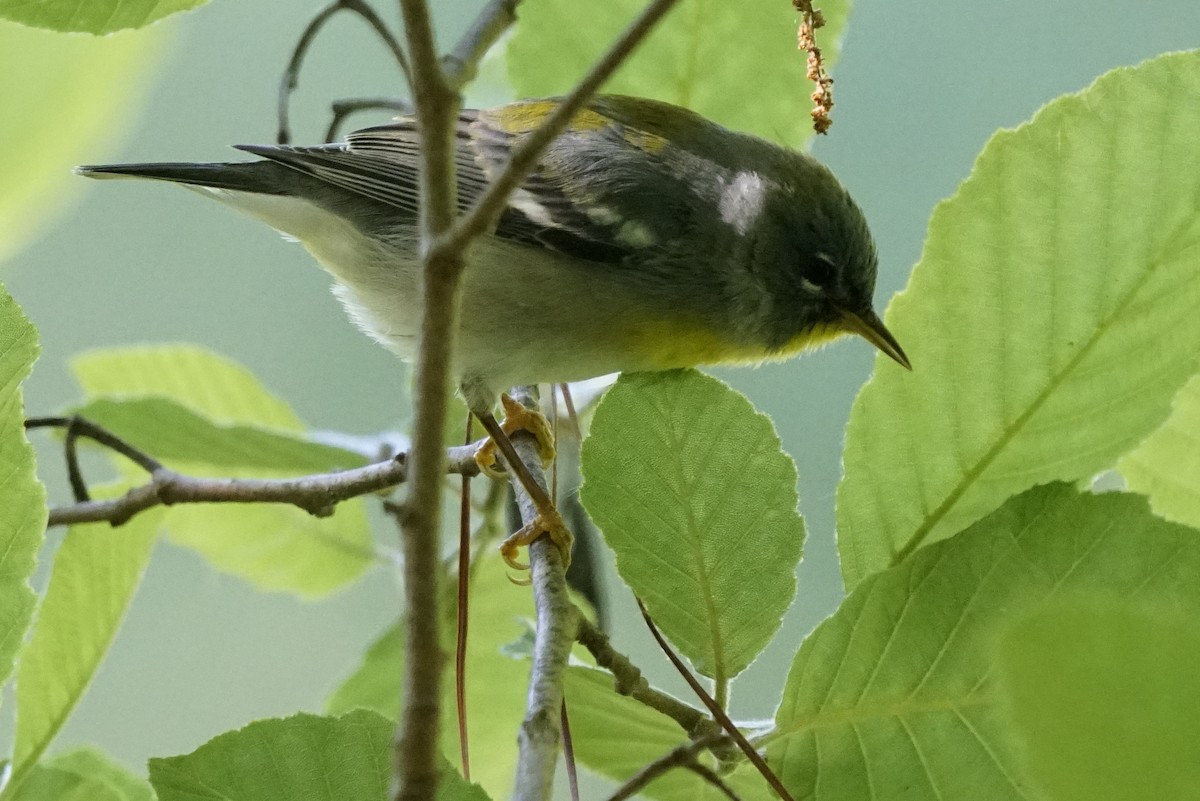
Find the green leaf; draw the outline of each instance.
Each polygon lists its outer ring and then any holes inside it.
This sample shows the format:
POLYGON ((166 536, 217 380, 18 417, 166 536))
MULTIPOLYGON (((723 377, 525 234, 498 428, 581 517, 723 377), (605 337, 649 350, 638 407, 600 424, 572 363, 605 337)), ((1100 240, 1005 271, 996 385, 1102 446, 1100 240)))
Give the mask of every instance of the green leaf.
POLYGON ((311 600, 323 597, 353 582, 376 562, 365 507, 360 499, 339 503, 331 516, 319 518, 293 507, 277 504, 203 504, 171 507, 165 522, 171 542, 192 549, 201 555, 216 569, 242 578, 260 590, 286 592, 311 600))
POLYGON ((1193 604, 1187 615, 1171 604, 1144 602, 1136 596, 1121 600, 1086 598, 1052 599, 1024 620, 1017 621, 1003 634, 1000 644, 1000 666, 1012 708, 1011 714, 1024 739, 1028 770, 1056 801, 1093 801, 1097 799, 1194 799, 1200 792, 1200 683, 1196 682, 1195 666, 1200 664, 1200 629, 1193 604))
MULTIPOLYGON (((1021 728, 1006 714, 1007 704, 997 665, 997 643, 1003 633, 1051 598, 1090 596, 1116 603, 1172 606, 1200 612, 1200 540, 1195 531, 1154 518, 1139 495, 1081 495, 1068 485, 1056 484, 1028 490, 954 538, 923 548, 899 566, 866 578, 803 644, 792 665, 766 753, 793 796, 823 801, 914 798, 1039 799, 1022 764, 1021 728)), ((1110 664, 1088 662, 1100 682, 1114 678, 1110 664)), ((1181 668, 1166 665, 1146 668, 1174 677, 1181 668)))
MULTIPOLYGON (((188 755, 149 760, 150 780, 161 801, 297 801, 383 801, 391 780, 394 722, 372 712, 361 709, 337 718, 300 714, 284 719, 259 720, 241 729, 218 736, 188 755)), ((485 801, 489 797, 478 785, 468 783, 443 760, 436 801, 485 801)))
MULTIPOLYGON (((470 588, 467 658, 467 713, 472 778, 494 797, 506 797, 511 793, 517 750, 515 734, 523 718, 529 670, 528 662, 502 656, 502 649, 524 632, 524 621, 535 615, 529 589, 512 585, 501 559, 489 553, 476 565, 470 588)), ((360 664, 327 701, 326 710, 331 715, 362 707, 396 720, 398 714, 404 653, 402 629, 399 623, 388 628, 367 650, 360 664)), ((443 753, 456 765, 460 764, 454 681, 449 672, 443 685, 441 732, 443 753)), ((446 581, 442 643, 452 650, 455 639, 455 613, 454 588, 446 581)))
POLYGON ((255 426, 215 423, 174 400, 161 397, 140 397, 122 400, 96 399, 76 410, 77 414, 103 426, 144 452, 151 453, 160 461, 207 465, 216 468, 248 468, 266 471, 302 474, 346 469, 367 464, 364 455, 346 449, 312 441, 294 433, 283 433, 255 426))
MULTIPOLYGON (((0 74, 7 76, 0 83, 0 107, 8 124, 0 125, 0 263, 11 256, 40 230, 68 195, 82 190, 84 182, 72 175, 72 167, 83 161, 98 161, 130 125, 152 71, 148 69, 160 52, 164 34, 161 30, 103 38, 63 36, 0 20, 0 74)), ((46 4, 11 0, 0 0, 0 9, 22 6, 33 14, 46 4)), ((89 8, 94 4, 70 2, 72 8, 89 8)))
POLYGON ((795 463, 782 451, 772 423, 745 398, 716 379, 688 370, 622 375, 599 404, 582 451, 582 501, 615 552, 619 574, 647 606, 657 624, 703 673, 717 680, 718 688, 749 665, 778 629, 782 615, 792 602, 804 531, 797 507, 795 463))
MULTIPOLYGON (((241 477, 259 476, 268 468, 290 474, 362 464, 362 456, 306 440, 304 424, 286 403, 268 391, 244 366, 193 345, 98 350, 75 359, 71 367, 92 402, 85 409, 98 412, 98 419, 153 455, 182 459, 179 469, 201 475, 226 474, 233 465, 241 477)), ((166 523, 172 541, 197 551, 218 569, 244 579, 263 590, 290 592, 304 598, 321 597, 358 578, 375 560, 363 499, 340 502, 331 517, 317 518, 290 506, 272 504, 178 505, 170 509, 166 523)))
POLYGON ((44 488, 36 477, 34 453, 25 436, 23 399, 20 384, 28 375, 39 352, 36 330, 0 284, 0 440, 0 684, 11 674, 15 656, 20 648, 34 608, 34 594, 28 581, 35 568, 35 558, 43 540, 47 517, 44 488))
MULTIPOLYGON (((565 695, 575 754, 581 763, 600 774, 621 783, 627 781, 647 765, 688 741, 687 735, 673 720, 626 696, 617 694, 613 687, 613 676, 606 671, 573 665, 568 670, 565 685, 565 695)), ((725 798, 718 790, 689 770, 675 769, 650 783, 639 795, 664 801, 690 801, 725 798)), ((724 778, 744 801, 771 799, 775 797, 760 775, 750 765, 744 765, 724 778)))
POLYGON ((249 801, 380 801, 385 798, 391 775, 391 747, 395 724, 371 712, 357 711, 335 719, 302 713, 288 718, 256 721, 239 730, 219 735, 188 755, 149 760, 150 781, 160 801, 235 801, 241 799, 249 801))
POLYGON ((143 778, 135 776, 106 756, 92 749, 84 748, 62 754, 35 766, 11 797, 11 801, 154 801, 153 791, 143 778))
MULTIPOLYGON (((40 758, 82 697, 114 639, 145 570, 156 535, 164 515, 164 509, 150 509, 115 529, 104 522, 72 526, 57 550, 49 583, 42 600, 31 638, 22 655, 16 685, 17 718, 13 753, 14 773, 18 778, 40 758)), ((95 493, 97 497, 112 497, 114 489, 95 493)))
POLYGON ((1117 467, 1130 489, 1148 496, 1154 511, 1169 520, 1200 528, 1200 375, 1187 383, 1175 398, 1171 414, 1163 425, 1134 450, 1121 459, 1117 467))
POLYGON ((673 720, 626 696, 617 694, 613 687, 614 677, 606 671, 582 666, 570 666, 567 672, 565 695, 576 757, 584 764, 602 774, 619 781, 628 779, 647 764, 688 741, 688 736, 673 720))
MULTIPOLYGON (((798 15, 790 3, 773 0, 745 0, 733 3, 708 0, 682 3, 666 17, 603 88, 604 92, 649 97, 688 107, 723 125, 795 146, 806 140, 812 131, 810 116, 812 84, 805 78, 807 55, 797 49, 798 15)), ((533 97, 566 94, 646 5, 643 0, 614 0, 582 6, 572 0, 527 0, 520 6, 518 26, 505 51, 509 77, 517 96, 533 97)), ((820 4, 828 25, 816 32, 827 66, 836 61, 850 3, 833 0, 820 4)))
POLYGON ((847 431, 844 479, 838 491, 838 537, 844 577, 849 588, 921 547, 953 535, 1019 491, 1050 480, 1083 480, 1101 472, 1161 424, 1179 387, 1196 372, 1200 346, 1200 281, 1200 217, 1196 213, 1200 155, 1192 131, 1200 129, 1200 52, 1169 55, 1106 75, 1087 91, 1052 102, 1025 126, 994 135, 956 195, 936 208, 921 261, 907 288, 892 304, 886 319, 915 364, 911 374, 881 362, 854 405, 847 431))
POLYGON ((71 370, 89 399, 100 398, 118 399, 150 397, 160 397, 172 400, 195 413, 212 419, 216 424, 259 426, 280 431, 302 432, 305 426, 287 403, 267 390, 247 368, 227 358, 197 346, 187 345, 169 345, 117 348, 90 351, 75 357, 71 363, 71 370))
POLYGON ((25 0, 0 0, 0 17, 30 26, 62 32, 79 32, 97 34, 106 34, 130 28, 142 28, 166 16, 202 5, 207 0, 89 0, 82 2, 75 0, 40 0, 36 3, 25 0))

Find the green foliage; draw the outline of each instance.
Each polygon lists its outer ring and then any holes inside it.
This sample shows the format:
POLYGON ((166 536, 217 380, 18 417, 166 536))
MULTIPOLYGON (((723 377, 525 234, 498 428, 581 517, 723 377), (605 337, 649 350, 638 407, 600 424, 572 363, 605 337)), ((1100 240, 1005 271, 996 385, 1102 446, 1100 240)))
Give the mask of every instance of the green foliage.
MULTIPOLYGON (((603 88, 604 92, 656 98, 689 108, 724 125, 796 147, 812 135, 810 85, 806 78, 806 54, 797 49, 798 15, 790 3, 777 0, 745 0, 736 4, 714 0, 696 0, 678 5, 603 88)), ((641 0, 608 0, 588 5, 585 16, 574 0, 526 0, 519 8, 520 23, 505 52, 509 77, 518 97, 532 97, 565 94, 647 4, 641 0)), ((827 64, 835 62, 849 9, 848 0, 831 0, 820 5, 828 24, 816 33, 827 64)))
POLYGON ((150 780, 160 801, 194 801, 198 799, 262 801, 304 799, 315 801, 375 801, 384 798, 390 778, 389 755, 394 724, 373 713, 362 711, 331 719, 302 713, 289 718, 261 720, 215 738, 188 755, 150 760, 150 780))
POLYGON ((77 414, 110 430, 129 443, 165 463, 200 464, 228 470, 248 469, 297 474, 329 471, 361 466, 368 462, 363 455, 346 449, 312 441, 301 433, 271 430, 258 426, 217 423, 166 397, 136 397, 118 401, 100 397, 75 410, 77 414))
POLYGON ((660 627, 701 672, 722 684, 737 675, 756 657, 776 631, 795 594, 795 573, 804 536, 803 522, 797 512, 796 472, 794 462, 782 451, 772 423, 741 395, 717 380, 694 371, 622 375, 598 406, 581 456, 585 481, 580 497, 617 556, 618 572, 645 604, 660 627))
POLYGON ((1181 572, 1196 565, 1186 557, 1161 561, 1184 592, 1139 591, 1120 598, 1109 593, 1050 599, 1001 635, 999 655, 1001 671, 1011 704, 1011 717, 1026 745, 1024 752, 1030 774, 1055 801, 1092 801, 1096 799, 1193 799, 1200 790, 1200 688, 1194 668, 1200 663, 1200 628, 1194 579, 1181 572))
POLYGON ((154 793, 144 779, 134 776, 102 754, 92 749, 78 749, 57 756, 35 766, 11 797, 11 801, 154 801, 154 793))
MULTIPOLYGON (((515 734, 523 717, 529 667, 527 661, 502 655, 503 648, 520 637, 534 613, 529 591, 512 584, 502 563, 490 548, 476 567, 471 579, 466 673, 467 679, 468 734, 472 757, 472 778, 495 797, 506 797, 511 791, 517 750, 515 734)), ((395 720, 398 716, 403 660, 403 637, 399 623, 387 629, 369 648, 361 663, 330 697, 325 710, 332 715, 359 708, 368 709, 395 720)), ((460 760, 453 681, 447 676, 442 697, 442 751, 456 766, 460 760)), ((444 602, 443 641, 450 648, 454 642, 456 603, 452 596, 455 580, 447 575, 442 583, 447 595, 444 602)))
MULTIPOLYGON (((288 718, 256 721, 239 730, 220 735, 188 755, 150 760, 150 779, 160 801, 296 801, 380 801, 385 798, 391 780, 393 721, 362 709, 337 718, 300 714, 288 718)), ((479 786, 467 783, 448 765, 444 765, 436 801, 486 801, 487 796, 479 786)))
POLYGON ((1200 219, 1195 212, 1196 187, 1200 185, 1200 156, 1192 132, 1200 127, 1200 55, 1189 53, 1161 57, 1138 68, 1115 70, 1083 93, 1058 99, 1017 130, 994 135, 956 195, 935 209, 923 257, 906 289, 890 306, 887 322, 913 358, 914 374, 881 368, 858 396, 847 431, 844 479, 838 491, 838 538, 844 578, 849 588, 920 547, 951 536, 1013 495, 1040 482, 1087 479, 1113 463, 1165 420, 1173 394, 1195 373, 1200 352, 1200 281, 1200 219))
MULTIPOLYGON (((1195 531, 1155 518, 1139 496, 1080 494, 1064 484, 1026 491, 958 536, 923 549, 897 567, 866 578, 800 648, 790 672, 768 750, 769 759, 794 795, 822 801, 919 797, 1027 799, 1031 783, 1021 769, 1019 729, 1007 715, 1004 688, 995 667, 998 637, 1006 636, 1009 657, 1024 650, 1029 632, 1015 626, 1048 600, 1085 595, 1118 604, 1136 594, 1146 605, 1179 604, 1200 611, 1200 540, 1195 531)), ((1094 741, 1093 759, 1118 759, 1119 738, 1094 741)), ((1054 665, 1045 651, 1017 664, 1033 686, 1039 682, 1029 667, 1054 665)), ((1154 683, 1177 685, 1183 668, 1173 664, 1154 683)), ((1103 688, 1122 691, 1106 677, 1080 691, 1093 697, 1103 688)), ((1087 654, 1079 653, 1072 659, 1078 671, 1087 654)), ((1089 736, 1086 728, 1072 727, 1079 737, 1089 736)), ((1028 697, 1019 699, 1018 709, 1028 709, 1028 697)), ((1143 710, 1142 722, 1156 714, 1143 710)))
MULTIPOLYGON (((1200 658, 1200 536, 1177 521, 1200 526, 1200 300, 1197 189, 1200 185, 1200 53, 1183 53, 1107 75, 1085 92, 1053 102, 1024 127, 994 136, 958 193, 935 211, 921 263, 887 318, 913 357, 916 373, 879 369, 852 410, 838 499, 838 544, 849 597, 796 651, 773 723, 744 727, 797 799, 846 800, 1185 798, 1200 788, 1200 699, 1192 669, 1200 658), (1147 498, 1079 490, 1112 467, 1147 498)), ((769 420, 722 383, 692 371, 623 376, 598 407, 583 452, 583 500, 615 552, 619 574, 727 704, 730 682, 759 656, 792 603, 805 526, 797 512, 796 473, 769 420)), ((73 527, 58 548, 33 633, 25 640, 34 601, 28 584, 45 520, 44 499, 22 431, 20 386, 37 351, 33 330, 6 295, 0 300, 0 635, 0 679, 19 656, 13 768, 4 801, 57 798, 150 801, 152 789, 94 751, 43 757, 99 667, 146 566, 157 529, 260 588, 317 598, 357 579, 374 560, 362 499, 321 521, 291 508, 256 506, 157 509, 113 530, 101 525, 73 527)), ((286 476, 362 465, 364 454, 321 443, 295 413, 243 368, 197 347, 161 347, 94 352, 76 361, 87 416, 183 472, 199 475, 286 476)), ((383 799, 388 789, 404 652, 403 619, 383 633, 327 704, 331 714, 258 721, 215 738, 189 755, 151 760, 149 777, 159 800, 383 799)), ((788 3, 695 1, 682 5, 606 88, 685 104, 727 124, 793 143, 807 136, 807 91, 788 3)), ((529 669, 523 653, 533 604, 487 547, 472 566, 467 695, 474 787, 445 762, 439 799, 474 801, 510 793, 529 669)), ((47 157, 0 140, 0 253, 15 246, 32 217, 4 213, 27 202, 36 212, 44 173, 110 121, 97 109, 123 106, 108 88, 136 65, 140 49, 62 51, 63 70, 19 86, 0 106, 36 121, 33 138, 47 157)), ((688 739, 677 723, 615 691, 606 671, 573 664, 565 688, 578 759, 603 775, 623 782, 688 739)), ((563 93, 643 3, 627 0, 589 6, 585 24, 575 3, 527 0, 506 54, 519 94, 563 93)), ((28 3, 0 0, 0 13, 63 29, 112 30, 191 6, 191 2, 28 3)), ((664 801, 721 797, 693 771, 673 770, 651 782, 643 794, 664 801)), ((775 797, 743 759, 700 757, 747 801, 775 797)), ((28 63, 41 34, 12 34, 0 26, 0 62, 28 63)), ((454 687, 446 681, 440 750, 457 762, 454 687)), ((823 8, 831 26, 819 32, 828 58, 837 47, 846 6, 823 8)), ((445 645, 454 637, 452 581, 442 574, 445 645)))
MULTIPOLYGON (((8 124, 0 125, 0 263, 13 254, 45 224, 51 211, 60 205, 70 189, 83 189, 70 168, 84 160, 94 160, 112 148, 116 133, 122 132, 135 113, 147 70, 160 52, 161 31, 98 39, 87 37, 65 37, 0 20, 0 107, 8 124)), ((40 13, 48 4, 0 0, 0 18, 20 7, 27 13, 40 13)), ((87 10, 103 4, 73 2, 54 4, 87 10)))
POLYGON ((1130 489, 1147 495, 1155 512, 1169 520, 1200 527, 1200 375, 1189 381, 1174 399, 1171 415, 1162 426, 1119 462, 1118 468, 1130 489))
POLYGON ((62 32, 76 32, 96 34, 106 34, 133 28, 142 28, 166 16, 202 5, 207 0, 89 0, 83 3, 72 0, 44 0, 32 3, 25 0, 0 0, 0 17, 25 25, 62 32))
MULTIPOLYGON (((165 510, 156 509, 136 517, 118 530, 102 522, 71 527, 56 553, 48 587, 43 594, 32 636, 24 649, 17 678, 17 718, 13 758, 16 781, 38 759, 61 728, 90 683, 111 644, 144 573, 165 510)), ((97 493, 101 498, 114 492, 97 493)))
MULTIPOLYGON (((581 666, 573 666, 568 669, 565 693, 576 758, 583 764, 603 775, 620 782, 628 780, 649 763, 688 741, 686 734, 674 721, 627 697, 614 694, 612 676, 604 671, 581 666)), ((650 783, 641 794, 661 801, 683 801, 724 798, 717 789, 691 771, 675 770, 667 773, 650 783)), ((725 779, 745 801, 765 800, 776 797, 753 768, 744 765, 725 779)))
MULTIPOLYGON (((364 463, 362 455, 311 441, 301 420, 286 403, 272 394, 245 368, 199 347, 163 346, 95 351, 77 358, 71 367, 90 400, 83 411, 148 452, 174 461, 175 468, 196 475, 264 476, 291 475, 364 463)), ((277 505, 236 505, 178 506, 169 510, 165 525, 173 542, 196 550, 216 568, 247 580, 261 589, 290 592, 305 598, 319 598, 358 578, 373 563, 372 541, 362 498, 339 504, 332 516, 318 519, 299 509, 277 505)))
POLYGON ((0 463, 3 467, 0 482, 0 682, 7 679, 29 623, 34 606, 34 594, 28 582, 35 569, 35 556, 42 543, 46 521, 45 492, 35 475, 34 455, 23 429, 24 411, 20 384, 29 373, 38 353, 37 332, 0 284, 0 365, 0 463))

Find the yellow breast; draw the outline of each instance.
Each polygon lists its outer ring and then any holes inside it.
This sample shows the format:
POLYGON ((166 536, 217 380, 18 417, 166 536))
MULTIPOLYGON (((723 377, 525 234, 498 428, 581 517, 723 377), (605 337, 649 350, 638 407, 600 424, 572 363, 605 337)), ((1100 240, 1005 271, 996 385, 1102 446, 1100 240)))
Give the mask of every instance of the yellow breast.
POLYGON ((623 333, 622 346, 638 356, 646 365, 640 369, 657 370, 704 365, 752 365, 787 359, 807 349, 820 347, 848 332, 835 324, 823 324, 795 336, 781 348, 770 350, 757 345, 733 341, 710 328, 692 322, 660 321, 640 325, 623 333))

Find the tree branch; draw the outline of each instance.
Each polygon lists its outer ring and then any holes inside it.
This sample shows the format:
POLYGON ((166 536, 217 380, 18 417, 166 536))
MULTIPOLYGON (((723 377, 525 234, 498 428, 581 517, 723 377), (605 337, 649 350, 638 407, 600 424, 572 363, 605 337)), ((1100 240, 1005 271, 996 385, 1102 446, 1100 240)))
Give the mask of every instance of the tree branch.
POLYGON ((324 142, 333 142, 339 134, 343 122, 352 115, 366 110, 386 110, 396 112, 396 114, 410 114, 413 108, 407 101, 398 98, 376 97, 356 97, 336 100, 331 105, 331 118, 324 137, 324 142))
POLYGON ((290 140, 289 112, 291 96, 298 84, 299 74, 304 59, 316 36, 329 20, 340 11, 349 11, 363 19, 387 46, 400 69, 411 82, 407 61, 400 45, 382 20, 369 5, 361 0, 333 0, 315 15, 300 36, 279 85, 277 103, 278 128, 276 140, 278 144, 287 144, 290 140))
MULTIPOLYGON (((559 548, 544 535, 529 546, 531 573, 537 622, 530 682, 525 715, 518 737, 519 750, 514 797, 517 801, 542 801, 551 799, 555 767, 562 738, 561 712, 568 655, 581 617, 568 595, 564 566, 559 548)), ((536 439, 530 432, 520 431, 511 436, 512 444, 537 483, 545 490, 546 482, 536 439)), ((511 478, 523 522, 529 526, 538 516, 537 505, 525 490, 515 472, 511 470, 511 478)), ((538 407, 534 387, 516 387, 511 393, 513 398, 530 409, 538 407)))
MULTIPOLYGON (((503 28, 505 5, 490 4, 458 52, 463 67, 451 81, 440 68, 426 0, 400 0, 410 60, 411 83, 421 137, 421 196, 420 243, 424 284, 416 378, 414 439, 411 452, 410 494, 402 524, 405 560, 404 580, 408 619, 403 702, 399 734, 394 751, 397 801, 425 801, 436 796, 442 655, 438 638, 438 561, 440 526, 441 477, 445 471, 441 432, 445 430, 445 416, 465 248, 474 237, 481 234, 550 141, 677 0, 654 0, 546 123, 528 139, 472 212, 454 226, 457 190, 454 156, 454 130, 461 101, 457 82, 503 28)), ((566 599, 562 560, 551 543, 542 540, 530 547, 539 616, 547 615, 542 659, 535 657, 526 725, 522 726, 523 755, 518 770, 518 798, 548 798, 560 734, 557 723, 566 653, 574 633, 574 616, 566 599)))
POLYGON ((719 777, 696 760, 700 752, 713 746, 722 738, 718 733, 708 735, 679 746, 643 768, 628 780, 609 797, 608 801, 623 801, 635 795, 655 779, 675 768, 684 767, 694 769, 701 768, 695 772, 707 781, 714 784, 731 799, 737 801, 737 797, 719 777))
POLYGON ((588 102, 599 88, 628 57, 664 15, 674 7, 678 0, 653 0, 630 25, 575 88, 536 131, 527 136, 513 153, 507 165, 490 183, 487 190, 438 245, 439 249, 458 252, 472 239, 485 231, 505 206, 511 193, 532 170, 538 158, 552 140, 564 130, 573 116, 588 102))
POLYGON ((576 639, 593 655, 599 665, 613 674, 616 692, 634 699, 676 721, 689 737, 697 738, 720 733, 721 727, 701 711, 651 686, 638 668, 623 654, 615 650, 606 634, 581 615, 576 639))
POLYGON ((780 797, 784 801, 794 801, 787 789, 761 756, 727 715, 723 709, 704 689, 695 677, 666 641, 649 614, 641 599, 637 598, 639 609, 651 634, 661 649, 683 678, 706 706, 728 735, 780 797))
POLYGON ((492 0, 476 18, 470 29, 465 33, 453 50, 442 59, 442 66, 447 84, 455 91, 459 91, 476 76, 479 63, 492 46, 516 20, 516 9, 522 0, 492 0))
POLYGON ((410 60, 411 87, 421 136, 420 191, 420 246, 423 282, 418 356, 415 367, 414 434, 411 449, 410 491, 401 524, 404 558, 403 579, 407 618, 400 721, 393 751, 396 801, 425 801, 435 798, 438 784, 441 688, 445 658, 440 643, 440 602, 439 573, 442 484, 445 456, 442 442, 450 384, 450 364, 457 324, 461 273, 465 264, 460 251, 435 250, 432 246, 451 225, 455 212, 456 183, 453 153, 453 131, 460 104, 459 95, 448 87, 440 69, 426 0, 400 0, 410 60))
MULTIPOLYGON (((138 513, 155 506, 185 503, 283 503, 293 505, 315 516, 329 516, 338 502, 397 486, 406 480, 408 472, 406 455, 348 470, 278 479, 254 479, 197 477, 176 472, 108 430, 84 418, 74 416, 31 418, 24 423, 26 428, 65 428, 72 447, 75 438, 86 437, 124 456, 147 471, 151 479, 148 483, 131 489, 120 497, 101 501, 90 501, 72 449, 67 450, 74 495, 81 499, 72 505, 54 508, 49 511, 48 526, 107 521, 114 526, 121 525, 138 513)), ((447 449, 446 461, 448 473, 470 476, 479 474, 474 455, 482 441, 447 449)))
MULTIPOLYGON (((280 479, 211 478, 185 475, 164 467, 153 472, 149 482, 129 490, 120 497, 108 500, 91 500, 50 509, 48 527, 106 521, 115 526, 121 525, 137 514, 155 506, 187 503, 280 503, 293 505, 317 517, 329 516, 340 502, 403 484, 408 474, 407 460, 402 455, 394 459, 343 471, 280 479)), ((448 449, 448 472, 463 475, 476 475, 479 471, 474 459, 477 444, 448 449)))

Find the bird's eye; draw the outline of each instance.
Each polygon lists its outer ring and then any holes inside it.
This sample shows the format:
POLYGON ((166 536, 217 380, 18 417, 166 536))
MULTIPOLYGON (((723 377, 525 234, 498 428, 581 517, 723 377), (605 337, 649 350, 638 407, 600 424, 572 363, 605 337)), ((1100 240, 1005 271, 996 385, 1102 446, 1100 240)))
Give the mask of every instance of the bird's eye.
POLYGON ((825 289, 832 283, 834 278, 835 266, 831 257, 823 253, 817 253, 810 256, 803 269, 802 277, 805 283, 811 284, 814 289, 825 289))

